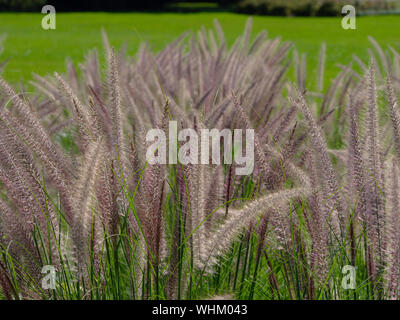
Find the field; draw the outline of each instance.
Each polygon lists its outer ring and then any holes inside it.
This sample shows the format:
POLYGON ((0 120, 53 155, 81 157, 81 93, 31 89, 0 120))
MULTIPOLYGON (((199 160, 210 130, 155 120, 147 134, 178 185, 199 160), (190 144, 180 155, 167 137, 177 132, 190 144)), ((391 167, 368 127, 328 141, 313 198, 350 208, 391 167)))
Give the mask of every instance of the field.
MULTIPOLYGON (((129 13, 125 14, 85 13, 57 14, 57 29, 53 31, 44 31, 41 27, 42 14, 6 14, 0 15, 0 34, 6 33, 8 37, 5 44, 4 58, 11 59, 3 76, 14 83, 22 79, 31 79, 32 71, 41 75, 65 70, 65 58, 70 57, 75 64, 82 62, 87 51, 94 47, 101 48, 101 28, 105 27, 112 45, 119 47, 126 43, 129 54, 134 54, 142 41, 146 41, 155 50, 159 50, 186 31, 196 32, 203 26, 207 28, 213 27, 213 19, 218 19, 223 27, 227 41, 231 44, 243 29, 247 16, 228 13, 156 14, 129 13)), ((292 18, 270 17, 254 17, 253 34, 265 29, 271 37, 281 37, 294 43, 299 53, 306 53, 310 72, 314 72, 312 66, 316 65, 321 44, 324 40, 327 45, 327 62, 326 79, 336 76, 338 70, 337 63, 347 64, 355 53, 364 61, 368 61, 367 48, 371 46, 366 36, 372 36, 383 46, 400 41, 400 20, 398 16, 378 16, 357 18, 357 30, 342 30, 340 18, 292 18)))

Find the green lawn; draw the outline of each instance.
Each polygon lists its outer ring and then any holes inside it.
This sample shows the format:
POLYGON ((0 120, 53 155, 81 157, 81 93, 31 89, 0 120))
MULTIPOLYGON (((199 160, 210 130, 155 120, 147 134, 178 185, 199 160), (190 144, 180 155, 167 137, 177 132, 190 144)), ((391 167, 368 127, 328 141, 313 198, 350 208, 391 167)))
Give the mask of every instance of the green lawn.
MULTIPOLYGON (((141 41, 146 41, 157 51, 186 30, 196 31, 202 26, 209 28, 213 26, 213 19, 217 18, 223 26, 227 38, 230 44, 243 29, 247 16, 229 13, 157 14, 131 13, 122 14, 94 13, 85 13, 57 14, 57 29, 48 31, 41 29, 42 14, 16 14, 0 13, 0 34, 7 33, 4 52, 0 59, 8 58, 10 61, 4 73, 5 78, 13 83, 21 79, 30 79, 33 71, 42 75, 55 71, 63 71, 66 57, 70 57, 76 63, 82 61, 86 52, 91 48, 101 46, 101 27, 105 27, 112 44, 118 47, 127 42, 128 51, 133 54, 141 41)), ((374 37, 382 44, 396 44, 400 39, 400 16, 357 17, 357 30, 342 30, 340 18, 302 18, 256 17, 254 19, 254 33, 266 28, 271 37, 281 36, 285 40, 293 41, 299 51, 308 53, 308 67, 315 66, 322 41, 327 42, 327 71, 326 75, 328 79, 338 72, 336 64, 349 62, 353 53, 368 61, 368 34, 374 37)))

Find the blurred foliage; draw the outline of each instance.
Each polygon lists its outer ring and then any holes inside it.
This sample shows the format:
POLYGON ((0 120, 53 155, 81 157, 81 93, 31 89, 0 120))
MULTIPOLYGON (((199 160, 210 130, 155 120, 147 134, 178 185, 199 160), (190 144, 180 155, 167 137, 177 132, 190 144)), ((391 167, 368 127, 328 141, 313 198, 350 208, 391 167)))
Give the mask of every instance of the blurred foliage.
POLYGON ((139 10, 156 11, 176 11, 181 12, 214 11, 225 10, 251 14, 286 16, 341 16, 341 7, 347 4, 351 4, 355 6, 359 12, 384 11, 389 12, 397 7, 400 0, 161 0, 141 1, 119 0, 87 0, 83 1, 79 0, 0 0, 0 11, 40 11, 43 5, 48 4, 54 5, 57 11, 114 11, 118 12, 139 10))
POLYGON ((40 11, 42 7, 46 4, 47 0, 0 0, 0 11, 40 11))
POLYGON ((42 7, 47 4, 53 5, 57 11, 119 11, 142 10, 162 10, 165 6, 167 4, 174 1, 166 0, 136 1, 124 0, 87 0, 83 1, 79 0, 0 0, 0 11, 40 11, 42 7))
POLYGON ((358 12, 373 10, 393 10, 396 6, 396 1, 392 0, 343 0, 241 0, 236 6, 236 11, 241 13, 267 15, 288 16, 340 16, 342 7, 349 4, 354 5, 358 12))

